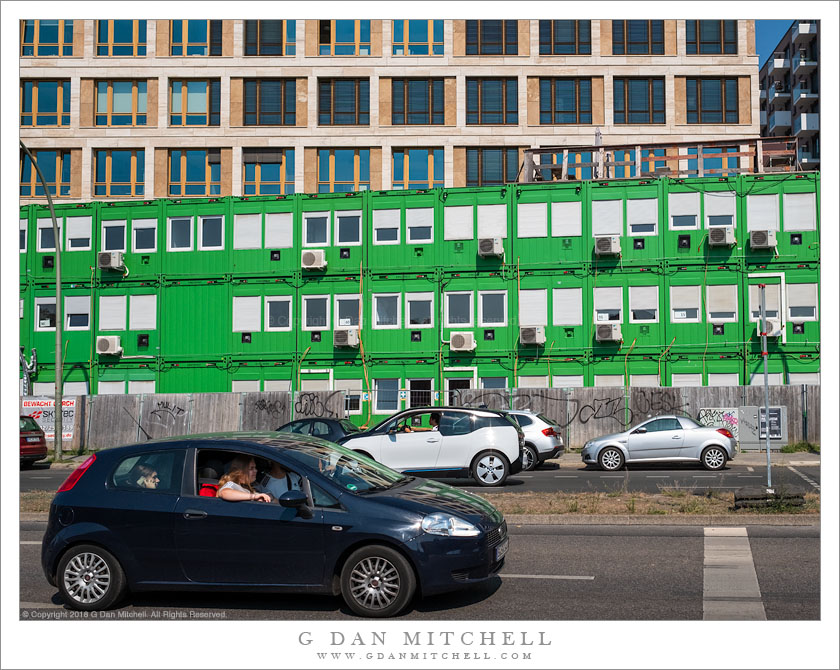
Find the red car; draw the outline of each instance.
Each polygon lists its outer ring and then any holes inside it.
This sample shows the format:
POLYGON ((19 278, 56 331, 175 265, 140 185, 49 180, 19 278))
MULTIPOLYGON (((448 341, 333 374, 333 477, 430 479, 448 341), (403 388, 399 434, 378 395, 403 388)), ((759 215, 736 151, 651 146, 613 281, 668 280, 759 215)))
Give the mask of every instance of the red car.
POLYGON ((19 424, 20 436, 20 465, 30 465, 47 457, 48 455, 44 431, 40 428, 35 420, 30 416, 21 415, 19 424))

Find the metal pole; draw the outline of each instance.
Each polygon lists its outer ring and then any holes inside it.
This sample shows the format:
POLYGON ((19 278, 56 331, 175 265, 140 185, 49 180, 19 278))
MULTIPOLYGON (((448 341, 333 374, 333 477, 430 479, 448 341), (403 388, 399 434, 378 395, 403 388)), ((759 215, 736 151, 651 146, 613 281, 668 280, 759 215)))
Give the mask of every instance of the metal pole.
POLYGON ((762 330, 761 334, 762 350, 764 365, 765 421, 765 441, 767 472, 767 491, 771 493, 772 485, 769 431, 770 433, 769 394, 767 336, 768 329, 766 315, 765 300, 766 284, 759 284, 760 298, 760 312, 762 330))
POLYGON ((29 158, 37 174, 46 195, 49 210, 51 215, 56 253, 55 258, 55 293, 56 297, 55 350, 55 391, 54 398, 55 420, 54 457, 57 462, 62 457, 63 413, 63 404, 62 383, 63 375, 61 355, 62 351, 63 327, 61 301, 61 238, 49 188, 34 156, 21 140, 20 145, 29 158))

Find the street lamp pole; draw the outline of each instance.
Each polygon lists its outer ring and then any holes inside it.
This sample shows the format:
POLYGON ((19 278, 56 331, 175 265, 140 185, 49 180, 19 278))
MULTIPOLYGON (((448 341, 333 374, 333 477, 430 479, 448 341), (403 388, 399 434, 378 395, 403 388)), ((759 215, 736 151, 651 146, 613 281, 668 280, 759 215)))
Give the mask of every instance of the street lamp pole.
MULTIPOLYGON (((759 284, 760 298, 760 309, 762 355, 764 363, 764 387, 765 403, 764 414, 765 436, 765 443, 767 470, 767 484, 768 494, 772 489, 771 465, 770 448, 770 437, 769 439, 770 425, 769 390, 768 365, 767 334, 768 327, 767 323, 765 298, 766 288, 765 284, 759 284)), ((761 421, 759 419, 759 429, 761 425, 761 421)))
POLYGON ((63 330, 61 299, 61 238, 49 188, 34 156, 21 140, 20 146, 29 158, 32 165, 36 171, 45 193, 52 221, 55 249, 55 301, 55 399, 54 403, 55 417, 54 455, 56 462, 62 458, 63 415, 63 404, 62 383, 63 375, 61 354, 62 350, 63 330))

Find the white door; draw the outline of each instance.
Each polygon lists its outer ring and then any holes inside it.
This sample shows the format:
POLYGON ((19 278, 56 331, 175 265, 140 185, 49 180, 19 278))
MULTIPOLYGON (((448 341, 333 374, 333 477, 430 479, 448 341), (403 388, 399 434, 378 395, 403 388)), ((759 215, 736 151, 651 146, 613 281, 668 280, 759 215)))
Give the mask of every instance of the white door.
POLYGON ((475 436, 473 432, 473 417, 470 413, 462 412, 444 411, 441 416, 440 431, 442 439, 436 466, 438 470, 469 467, 473 456, 480 451, 480 445, 475 444, 475 436))

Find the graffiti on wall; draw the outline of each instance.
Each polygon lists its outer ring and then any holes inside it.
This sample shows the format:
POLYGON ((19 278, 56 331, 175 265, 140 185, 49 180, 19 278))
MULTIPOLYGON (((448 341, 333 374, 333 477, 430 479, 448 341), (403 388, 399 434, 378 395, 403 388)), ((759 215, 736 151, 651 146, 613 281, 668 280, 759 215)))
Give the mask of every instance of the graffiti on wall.
POLYGON ((158 424, 165 425, 171 425, 180 420, 185 413, 185 410, 177 405, 168 401, 157 401, 155 407, 155 409, 151 410, 150 414, 158 424))
POLYGON ((701 425, 708 426, 722 426, 728 429, 737 441, 739 438, 739 420, 737 408, 700 408, 697 420, 701 425))
POLYGON ((288 405, 286 399, 280 400, 282 399, 269 400, 260 398, 253 405, 254 410, 271 414, 281 415, 281 416, 286 414, 288 410, 288 405))
POLYGON ((334 391, 332 392, 300 392, 296 394, 294 406, 294 418, 344 418, 344 401, 345 395, 344 391, 334 391))

